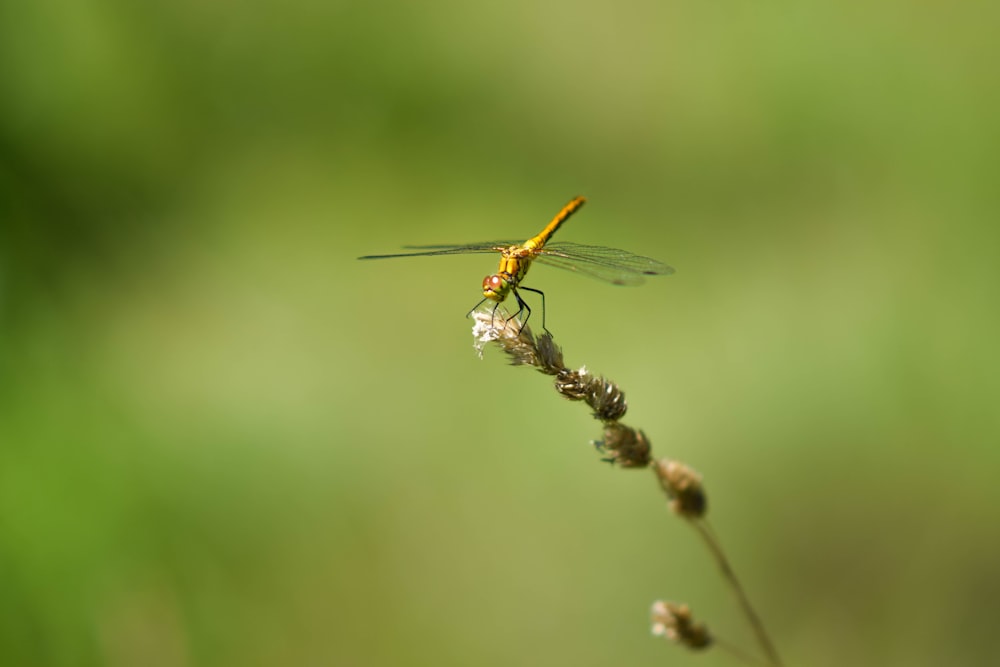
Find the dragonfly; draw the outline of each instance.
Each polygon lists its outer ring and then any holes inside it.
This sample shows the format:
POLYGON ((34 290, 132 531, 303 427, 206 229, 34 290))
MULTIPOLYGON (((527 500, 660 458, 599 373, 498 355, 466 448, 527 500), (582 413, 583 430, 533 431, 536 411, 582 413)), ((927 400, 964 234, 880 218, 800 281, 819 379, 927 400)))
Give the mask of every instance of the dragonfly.
POLYGON ((577 196, 570 200, 538 234, 522 242, 505 240, 456 245, 402 246, 414 252, 394 254, 361 256, 360 260, 485 253, 497 253, 501 255, 498 270, 484 279, 482 285, 483 298, 468 314, 469 316, 488 300, 494 300, 493 315, 507 296, 512 293, 519 307, 514 319, 527 312, 521 326, 527 323, 532 310, 519 293, 519 289, 539 294, 542 301, 543 329, 547 331, 545 324, 545 292, 521 284, 533 262, 570 271, 616 285, 638 285, 643 283, 645 276, 673 274, 674 269, 657 260, 614 248, 566 242, 548 242, 555 233, 587 201, 583 196, 577 196))

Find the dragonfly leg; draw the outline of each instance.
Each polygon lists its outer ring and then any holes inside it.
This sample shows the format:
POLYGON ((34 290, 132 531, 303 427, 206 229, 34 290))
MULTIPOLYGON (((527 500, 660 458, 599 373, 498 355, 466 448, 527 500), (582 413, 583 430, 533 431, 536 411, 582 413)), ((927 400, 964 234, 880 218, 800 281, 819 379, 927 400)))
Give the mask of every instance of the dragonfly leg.
MULTIPOLYGON (((495 316, 496 312, 500 306, 502 302, 497 302, 492 310, 491 319, 491 327, 495 327, 495 316)), ((507 322, 505 322, 505 327, 506 329, 507 322)))
MULTIPOLYGON (((521 286, 521 289, 539 294, 541 296, 542 304, 542 327, 544 332, 549 333, 545 323, 546 317, 545 294, 540 290, 528 287, 521 286)), ((516 291, 514 292, 520 306, 528 311, 528 317, 525 318, 524 323, 527 323, 527 320, 530 316, 531 310, 516 291)))
POLYGON ((526 324, 531 314, 531 309, 521 297, 517 290, 512 290, 519 308, 508 321, 508 323, 517 319, 523 312, 527 311, 527 314, 521 324, 521 329, 526 324))
MULTIPOLYGON (((520 296, 515 293, 515 296, 519 305, 519 308, 512 319, 516 318, 518 316, 526 309, 530 315, 531 310, 521 298, 520 296)), ((502 302, 496 302, 491 312, 491 327, 495 327, 495 321, 496 313, 502 302)), ((469 317, 488 299, 484 298, 479 302, 468 312, 466 317, 469 317)), ((528 321, 526 317, 525 322, 528 321)))
POLYGON ((468 312, 466 316, 467 318, 471 316, 473 312, 474 312, 488 299, 484 298, 479 302, 468 312))

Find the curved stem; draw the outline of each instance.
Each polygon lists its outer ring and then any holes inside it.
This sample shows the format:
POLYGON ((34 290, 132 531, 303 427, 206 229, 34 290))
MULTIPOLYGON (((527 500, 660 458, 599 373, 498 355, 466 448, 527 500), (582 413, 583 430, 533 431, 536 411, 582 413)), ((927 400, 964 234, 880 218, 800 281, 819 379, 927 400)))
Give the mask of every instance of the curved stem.
POLYGON ((775 648, 764 628, 762 621, 750 603, 749 599, 724 553, 719 542, 706 522, 702 520, 693 519, 688 521, 695 528, 708 547, 716 561, 724 577, 736 595, 743 612, 752 628, 761 649, 767 657, 768 663, 774 667, 781 667, 782 664, 775 648))

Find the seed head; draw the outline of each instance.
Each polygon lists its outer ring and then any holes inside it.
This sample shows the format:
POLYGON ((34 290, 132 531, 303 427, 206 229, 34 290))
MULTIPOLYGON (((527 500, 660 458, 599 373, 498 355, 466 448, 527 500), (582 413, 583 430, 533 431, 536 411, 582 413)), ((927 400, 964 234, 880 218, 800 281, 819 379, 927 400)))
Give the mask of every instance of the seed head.
POLYGON ((652 633, 656 636, 662 636, 669 640, 695 650, 704 649, 711 645, 712 639, 705 625, 701 623, 694 623, 688 605, 664 601, 656 601, 652 606, 651 614, 652 626, 652 633))
POLYGON ((609 454, 606 460, 613 463, 617 463, 624 468, 641 468, 649 465, 651 456, 651 447, 643 432, 633 429, 618 422, 605 424, 603 441, 596 443, 600 449, 609 454))
POLYGON ((663 458, 654 462, 653 468, 662 488, 670 500, 669 505, 672 511, 678 515, 690 518, 697 518, 703 516, 707 511, 707 498, 702 485, 702 476, 692 469, 679 461, 663 458))

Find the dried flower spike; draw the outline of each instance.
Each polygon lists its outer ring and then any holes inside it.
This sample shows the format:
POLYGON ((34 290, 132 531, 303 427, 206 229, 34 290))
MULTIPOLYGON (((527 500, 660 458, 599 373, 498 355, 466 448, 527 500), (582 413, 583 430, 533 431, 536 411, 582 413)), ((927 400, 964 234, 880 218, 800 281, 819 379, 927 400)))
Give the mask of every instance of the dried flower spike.
POLYGON ((474 346, 481 359, 487 342, 497 342, 512 358, 511 363, 515 365, 537 365, 537 357, 534 338, 529 328, 523 326, 522 322, 513 317, 503 308, 476 309, 470 313, 474 320, 472 332, 475 339, 474 346))
POLYGON ((604 460, 615 463, 625 468, 639 468, 648 466, 651 459, 651 447, 643 432, 633 429, 617 422, 605 424, 603 440, 596 443, 599 448, 610 455, 604 460))
POLYGON ((654 463, 653 468, 662 488, 670 500, 669 506, 674 513, 689 518, 697 518, 703 516, 707 510, 707 498, 703 489, 701 475, 682 463, 669 459, 664 458, 658 460, 654 463))
POLYGON ((612 422, 617 421, 625 414, 627 407, 624 393, 617 385, 601 376, 594 376, 584 367, 578 370, 564 370, 557 375, 555 386, 558 392, 571 400, 584 400, 593 410, 594 417, 604 422, 612 422))
POLYGON ((694 624, 688 605, 662 601, 656 601, 652 606, 651 614, 652 626, 652 633, 656 636, 661 636, 671 641, 696 650, 704 649, 712 644, 712 639, 703 623, 694 624))

